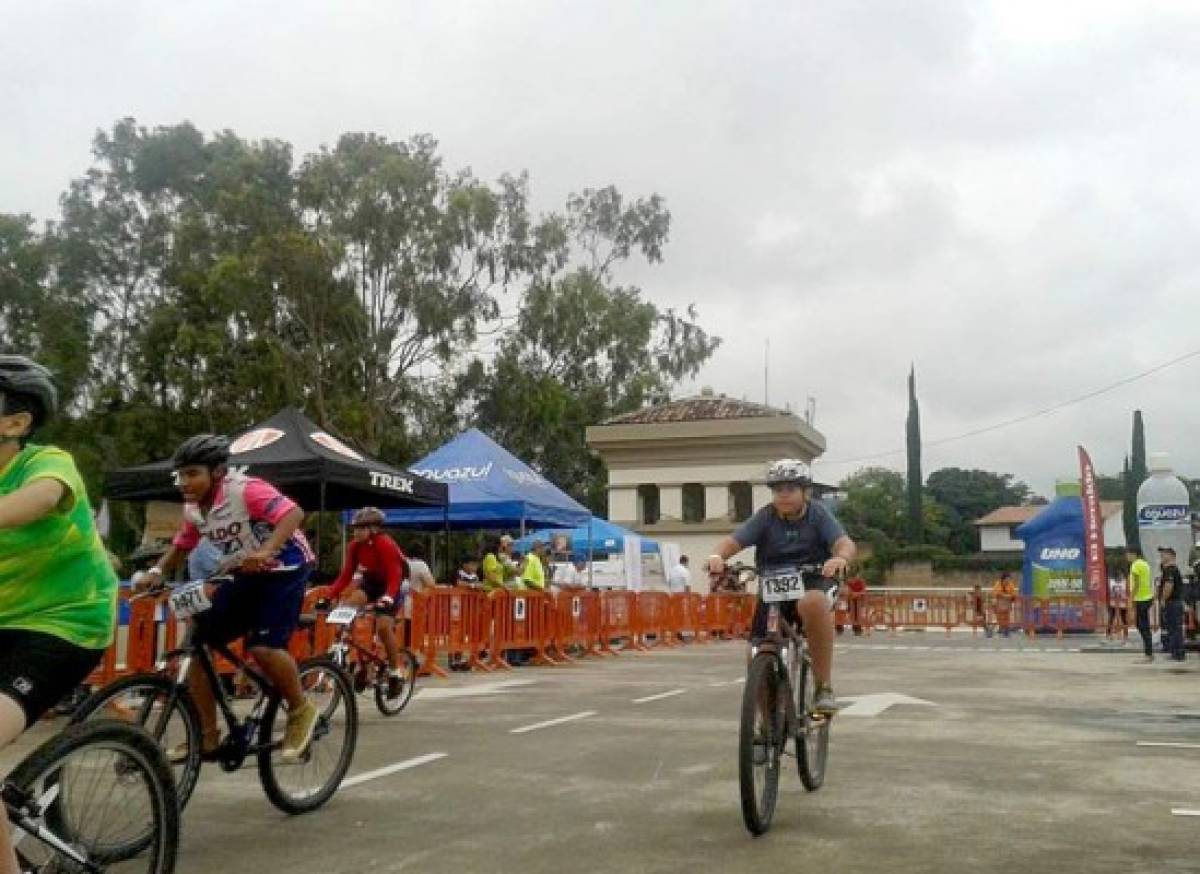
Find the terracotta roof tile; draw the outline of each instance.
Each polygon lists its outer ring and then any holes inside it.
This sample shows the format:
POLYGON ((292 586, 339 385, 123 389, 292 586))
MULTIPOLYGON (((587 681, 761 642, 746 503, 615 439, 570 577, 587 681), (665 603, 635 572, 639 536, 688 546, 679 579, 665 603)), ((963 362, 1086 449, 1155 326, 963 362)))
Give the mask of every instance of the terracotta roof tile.
POLYGON ((702 396, 680 399, 654 406, 644 408, 611 418, 601 424, 607 425, 648 424, 753 418, 763 418, 787 416, 788 412, 760 404, 719 396, 702 396))

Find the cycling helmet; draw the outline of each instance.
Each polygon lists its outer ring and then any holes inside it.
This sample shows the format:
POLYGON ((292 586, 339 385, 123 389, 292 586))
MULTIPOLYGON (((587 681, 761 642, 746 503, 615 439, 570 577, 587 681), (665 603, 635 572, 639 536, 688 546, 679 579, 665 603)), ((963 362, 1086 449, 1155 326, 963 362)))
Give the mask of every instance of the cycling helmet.
POLYGON ((210 434, 200 434, 189 438, 181 443, 173 455, 172 465, 175 470, 194 465, 212 468, 226 464, 230 455, 229 442, 222 436, 210 434))
POLYGON ((811 472, 808 464, 798 459, 790 458, 784 458, 774 462, 769 466, 766 479, 768 485, 786 484, 811 485, 811 472))
POLYGON ((43 366, 24 356, 16 355, 0 355, 0 391, 3 395, 3 406, 0 411, 4 413, 29 412, 33 419, 33 428, 37 429, 50 420, 57 411, 58 396, 50 371, 43 366))
POLYGON ((375 527, 382 526, 385 521, 385 517, 382 511, 374 507, 363 507, 354 513, 351 523, 351 527, 375 527))

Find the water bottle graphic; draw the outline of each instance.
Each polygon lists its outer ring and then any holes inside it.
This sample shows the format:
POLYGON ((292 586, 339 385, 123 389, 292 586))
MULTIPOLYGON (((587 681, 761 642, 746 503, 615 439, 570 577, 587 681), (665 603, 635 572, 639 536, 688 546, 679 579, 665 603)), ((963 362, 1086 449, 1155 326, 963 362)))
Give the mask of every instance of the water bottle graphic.
POLYGON ((1155 581, 1160 576, 1159 547, 1170 547, 1176 551, 1177 563, 1185 570, 1190 562, 1193 540, 1188 487, 1171 471, 1170 459, 1167 453, 1152 453, 1149 458, 1151 475, 1139 487, 1137 495, 1137 514, 1140 540, 1144 556, 1151 568, 1155 581))

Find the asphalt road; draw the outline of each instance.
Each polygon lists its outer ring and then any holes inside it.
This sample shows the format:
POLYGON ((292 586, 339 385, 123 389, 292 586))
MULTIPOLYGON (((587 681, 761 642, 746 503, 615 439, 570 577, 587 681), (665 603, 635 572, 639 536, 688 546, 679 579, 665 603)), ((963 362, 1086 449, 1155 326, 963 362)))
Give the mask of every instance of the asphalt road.
POLYGON ((764 837, 752 839, 741 824, 735 758, 744 645, 721 643, 588 660, 573 666, 423 681, 422 691, 402 716, 387 720, 362 696, 359 747, 351 773, 357 779, 317 813, 289 819, 268 805, 252 766, 232 776, 208 768, 185 815, 179 872, 283 871, 290 872, 629 872, 817 870, 842 872, 1017 871, 1195 871, 1200 869, 1200 660, 1183 667, 1136 665, 1133 648, 1118 654, 1089 654, 1079 641, 984 640, 957 635, 887 634, 839 642, 836 686, 849 708, 835 720, 826 786, 816 793, 804 792, 789 758, 773 829, 764 837))

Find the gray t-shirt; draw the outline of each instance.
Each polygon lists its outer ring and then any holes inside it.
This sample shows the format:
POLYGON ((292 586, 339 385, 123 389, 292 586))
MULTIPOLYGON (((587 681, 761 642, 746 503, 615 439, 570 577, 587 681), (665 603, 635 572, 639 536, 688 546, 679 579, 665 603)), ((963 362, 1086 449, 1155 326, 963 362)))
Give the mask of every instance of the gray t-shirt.
POLYGON ((742 548, 756 547, 756 563, 760 569, 783 566, 826 562, 831 556, 831 546, 846 533, 844 529, 833 513, 817 502, 809 502, 804 516, 798 520, 784 520, 770 504, 761 509, 739 526, 732 536, 742 548))

